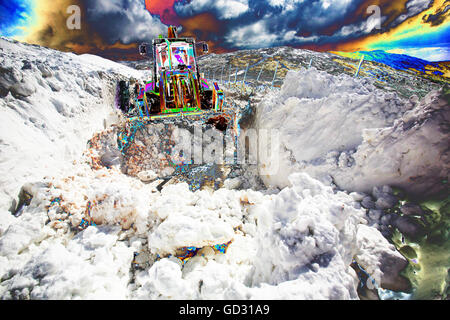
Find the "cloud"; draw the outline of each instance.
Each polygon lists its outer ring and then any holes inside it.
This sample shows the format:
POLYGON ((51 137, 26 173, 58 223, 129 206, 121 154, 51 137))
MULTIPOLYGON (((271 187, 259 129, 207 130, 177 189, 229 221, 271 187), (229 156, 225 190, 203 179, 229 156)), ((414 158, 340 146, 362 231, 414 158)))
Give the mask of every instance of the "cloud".
MULTIPOLYGON (((448 2, 432 0, 241 0, 40 0, 35 2, 38 8, 32 13, 39 18, 37 24, 24 32, 27 41, 65 51, 86 52, 101 54, 130 54, 136 51, 136 43, 147 41, 167 32, 167 23, 182 26, 182 35, 195 37, 199 40, 207 41, 216 53, 238 49, 279 46, 285 45, 320 50, 359 50, 368 47, 365 39, 382 34, 389 34, 393 29, 410 30, 402 27, 408 24, 412 19, 416 19, 411 28, 415 27, 420 23, 425 26, 438 26, 441 30, 448 18, 450 12, 448 2), (82 29, 70 31, 66 28, 67 8, 71 4, 79 5, 82 9, 82 29), (372 5, 378 5, 381 10, 381 29, 377 28, 379 24, 366 9, 372 5)), ((6 9, 0 11, 2 34, 8 34, 5 25, 6 9)), ((414 38, 414 46, 421 46, 424 40, 419 35, 414 38)), ((8 22, 8 30, 22 30, 22 28, 8 22)), ((427 37, 427 42, 436 39, 442 42, 440 37, 427 37)), ((17 0, 11 0, 2 6, 6 8, 17 0)), ((381 40, 392 42, 388 37, 381 40)))
POLYGON ((67 44, 75 42, 79 43, 84 42, 84 32, 86 28, 84 24, 81 30, 68 30, 66 23, 69 16, 67 13, 67 8, 75 1, 69 0, 40 0, 34 12, 37 17, 37 21, 35 25, 27 26, 22 38, 19 36, 19 40, 26 40, 27 42, 36 43, 45 46, 62 50, 67 50, 67 44))
POLYGON ((354 0, 315 0, 311 1, 301 0, 193 0, 188 2, 184 1, 177 2, 174 7, 177 14, 184 19, 206 12, 213 15, 220 24, 220 34, 206 35, 207 38, 201 40, 212 40, 212 37, 216 37, 215 41, 220 43, 224 47, 229 49, 258 47, 265 46, 302 44, 308 41, 316 42, 330 25, 336 24, 350 14, 355 9, 360 1, 354 0))
POLYGON ((419 14, 429 7, 432 3, 432 0, 412 0, 406 3, 406 8, 405 13, 399 15, 397 19, 392 23, 391 27, 394 27, 400 24, 406 20, 411 17, 413 17, 419 14))
MULTIPOLYGON (((93 53, 116 60, 140 58, 137 49, 137 43, 150 40, 168 32, 166 27, 156 16, 152 16, 145 8, 145 2, 140 0, 39 0, 33 10, 33 15, 37 17, 35 23, 29 26, 17 23, 15 27, 24 30, 22 34, 18 33, 12 34, 16 39, 49 47, 64 51, 70 51, 78 53, 93 53), (66 24, 68 17, 67 8, 72 5, 78 5, 81 9, 81 30, 69 30, 66 24)), ((2 35, 9 35, 2 28, 2 35)))
POLYGON ((144 1, 132 0, 95 0, 97 1, 84 0, 84 6, 86 9, 87 19, 90 26, 107 42, 111 44, 119 41, 125 44, 147 40, 147 41, 157 37, 160 34, 166 34, 167 28, 158 18, 154 17, 146 10, 144 1))
POLYGON ((270 46, 274 44, 279 36, 269 32, 265 21, 261 20, 250 25, 240 27, 233 30, 225 37, 225 41, 231 45, 238 47, 253 48, 257 48, 270 46))
POLYGON ((424 16, 423 19, 424 22, 431 24, 431 26, 438 26, 445 22, 449 17, 450 13, 450 2, 446 2, 449 3, 444 7, 445 6, 442 7, 434 13, 427 15, 424 16))
POLYGON ((205 12, 212 12, 216 15, 218 19, 224 20, 236 18, 240 16, 249 10, 248 0, 193 0, 186 4, 180 3, 180 2, 175 5, 175 9, 178 14, 182 16, 190 16, 199 14, 205 12))
MULTIPOLYGON (((182 25, 185 20, 190 20, 189 33, 203 40, 211 42, 225 50, 278 46, 286 45, 297 47, 304 47, 319 50, 335 50, 353 43, 357 45, 358 50, 363 49, 357 44, 369 36, 385 34, 405 23, 409 19, 416 17, 432 6, 437 1, 429 0, 277 0, 233 0, 229 1, 219 0, 175 0, 173 8, 182 25), (204 14, 208 15, 210 21, 217 21, 217 29, 213 32, 202 32, 202 25, 195 26, 196 17, 204 14), (374 12, 366 10, 374 4, 380 8, 379 19, 375 17, 374 12)), ((440 11, 426 17, 429 23, 442 23, 443 17, 447 11, 440 11)))

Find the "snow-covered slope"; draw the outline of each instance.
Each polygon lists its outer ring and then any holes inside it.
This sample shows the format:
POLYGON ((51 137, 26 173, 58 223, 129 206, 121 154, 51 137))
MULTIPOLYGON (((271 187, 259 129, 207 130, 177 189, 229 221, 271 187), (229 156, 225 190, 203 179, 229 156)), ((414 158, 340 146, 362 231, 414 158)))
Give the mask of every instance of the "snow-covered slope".
POLYGON ((21 187, 25 182, 41 180, 44 175, 53 175, 66 164, 79 158, 85 148, 87 141, 95 131, 102 129, 114 112, 115 84, 119 75, 140 78, 142 73, 105 59, 90 55, 79 56, 68 53, 63 53, 53 50, 14 42, 2 37, 0 43, 0 140, 0 209, 4 211, 14 207, 13 200, 17 198, 21 187))

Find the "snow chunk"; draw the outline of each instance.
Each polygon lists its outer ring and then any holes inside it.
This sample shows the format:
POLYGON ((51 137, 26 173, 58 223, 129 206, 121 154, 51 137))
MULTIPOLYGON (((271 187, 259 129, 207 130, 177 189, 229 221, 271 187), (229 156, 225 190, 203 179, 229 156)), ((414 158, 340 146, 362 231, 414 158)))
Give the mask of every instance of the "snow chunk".
POLYGON ((141 181, 146 182, 151 182, 157 179, 158 177, 158 176, 154 171, 150 170, 146 171, 143 171, 138 174, 138 177, 141 181))
POLYGON ((200 248, 217 244, 227 243, 232 240, 234 233, 233 227, 240 224, 241 207, 237 199, 232 199, 233 192, 216 192, 211 195, 208 191, 198 191, 194 193, 189 191, 189 186, 185 183, 174 185, 169 185, 162 190, 162 196, 154 202, 153 209, 163 221, 149 237, 149 247, 152 252, 162 255, 175 254, 177 249, 185 247, 196 247, 200 248), (221 217, 224 213, 228 216, 221 217))

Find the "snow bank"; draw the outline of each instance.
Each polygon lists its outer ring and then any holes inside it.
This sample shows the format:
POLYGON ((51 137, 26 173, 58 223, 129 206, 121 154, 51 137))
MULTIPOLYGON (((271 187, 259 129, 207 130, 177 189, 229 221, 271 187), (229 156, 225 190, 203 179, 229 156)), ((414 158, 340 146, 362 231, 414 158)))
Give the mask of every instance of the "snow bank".
POLYGON ((288 73, 280 92, 274 93, 257 106, 257 113, 254 126, 258 129, 278 129, 281 142, 279 153, 274 155, 279 162, 279 170, 274 174, 266 171, 274 160, 267 156, 259 159, 259 168, 263 181, 269 186, 285 187, 289 185, 288 176, 293 172, 301 171, 306 172, 324 182, 333 182, 343 189, 354 191, 369 192, 373 186, 389 185, 398 186, 415 193, 427 191, 434 192, 440 187, 429 188, 437 182, 448 177, 448 149, 446 145, 449 138, 449 132, 444 123, 448 122, 450 110, 447 103, 439 98, 439 93, 431 93, 419 103, 413 98, 410 102, 402 100, 395 94, 378 89, 365 79, 356 79, 346 75, 334 76, 313 68, 288 73))
POLYGON ((344 185, 349 185, 351 189, 360 190, 366 190, 374 186, 389 185, 399 187, 413 194, 418 194, 422 196, 431 195, 448 189, 447 185, 440 182, 448 180, 450 173, 450 153, 448 147, 448 141, 450 141, 450 131, 448 127, 450 120, 450 110, 449 105, 440 92, 432 91, 411 110, 407 112, 390 126, 383 128, 363 131, 363 142, 358 148, 353 156, 356 165, 346 174, 336 174, 336 183, 344 185))
POLYGON ((104 59, 63 53, 50 49, 18 43, 1 37, 0 42, 0 163, 0 209, 5 211, 13 207, 13 199, 17 199, 21 186, 27 181, 39 181, 45 175, 53 175, 66 164, 79 158, 86 145, 87 140, 92 137, 94 132, 104 128, 105 124, 110 123, 114 105, 116 77, 129 76, 142 77, 142 74, 137 71, 104 59))
POLYGON ((0 294, 5 299, 125 299, 127 295, 127 287, 131 279, 130 268, 136 251, 140 244, 132 239, 124 239, 124 232, 139 234, 147 229, 148 202, 145 202, 147 193, 151 194, 152 188, 124 175, 113 169, 92 171, 88 164, 77 164, 70 168, 73 175, 65 178, 51 178, 41 183, 29 184, 24 187, 33 196, 33 200, 20 216, 13 221, 0 238, 1 283, 0 294), (78 228, 82 219, 93 220, 98 225, 78 228), (92 204, 89 211, 87 203, 92 204), (59 203, 53 200, 58 197, 59 203))

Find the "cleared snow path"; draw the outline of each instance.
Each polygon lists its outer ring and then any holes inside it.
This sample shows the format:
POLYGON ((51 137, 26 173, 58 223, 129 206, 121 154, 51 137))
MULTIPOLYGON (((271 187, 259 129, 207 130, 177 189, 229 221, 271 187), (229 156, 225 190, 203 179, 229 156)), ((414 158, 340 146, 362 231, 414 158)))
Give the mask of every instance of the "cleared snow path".
MULTIPOLYGON (((146 183, 122 173, 118 166, 91 168, 88 154, 81 155, 93 133, 116 121, 113 108, 114 86, 117 76, 142 78, 143 73, 97 57, 67 54, 1 39, 0 109, 2 114, 0 132, 1 208, 0 239, 0 298, 11 299, 288 299, 357 299, 358 277, 350 265, 353 259, 369 270, 384 288, 391 289, 402 280, 393 270, 401 269, 407 261, 375 228, 368 227, 364 210, 354 196, 342 191, 337 191, 304 173, 295 172, 285 177, 285 186, 278 192, 239 190, 227 189, 190 191, 186 183, 169 184, 159 191, 156 187, 160 182, 146 183), (19 217, 12 216, 8 209, 22 187, 33 198, 19 217), (184 263, 177 256, 182 248, 199 248, 196 255, 184 263), (228 243, 226 253, 213 249, 228 243), (385 258, 394 269, 384 269, 385 258)), ((330 77, 323 90, 355 90, 353 86, 330 77)), ((394 116, 382 117, 378 122, 392 124, 394 116)), ((332 128, 336 117, 330 116, 328 125, 332 128)), ((355 137, 351 144, 361 143, 362 139, 355 137)), ((310 149, 308 155, 314 157, 314 150, 310 149)), ((273 114, 283 116, 278 109, 273 114)), ((349 92, 345 99, 351 99, 349 92)))

